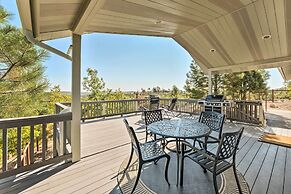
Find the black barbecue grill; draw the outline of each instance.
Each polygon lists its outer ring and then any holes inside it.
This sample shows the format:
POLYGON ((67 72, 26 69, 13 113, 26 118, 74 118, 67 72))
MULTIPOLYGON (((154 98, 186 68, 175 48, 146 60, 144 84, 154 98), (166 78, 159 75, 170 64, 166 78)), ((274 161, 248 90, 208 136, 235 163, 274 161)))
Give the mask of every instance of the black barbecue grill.
POLYGON ((224 108, 222 107, 229 106, 230 104, 230 102, 226 101, 223 95, 208 95, 205 99, 198 102, 198 103, 204 107, 204 111, 212 111, 220 113, 222 113, 224 112, 224 108))

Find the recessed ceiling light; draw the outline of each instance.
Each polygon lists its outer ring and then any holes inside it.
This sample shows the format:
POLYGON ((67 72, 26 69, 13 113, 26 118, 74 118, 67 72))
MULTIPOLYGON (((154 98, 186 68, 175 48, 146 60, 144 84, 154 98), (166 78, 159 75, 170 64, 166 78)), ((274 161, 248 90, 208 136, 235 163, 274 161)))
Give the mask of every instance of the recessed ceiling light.
POLYGON ((210 49, 210 53, 211 52, 213 53, 217 51, 214 49, 210 49))
POLYGON ((155 24, 161 24, 163 22, 160 20, 156 20, 155 24))
POLYGON ((263 34, 262 39, 267 40, 265 39, 270 39, 271 37, 271 35, 264 35, 263 34))

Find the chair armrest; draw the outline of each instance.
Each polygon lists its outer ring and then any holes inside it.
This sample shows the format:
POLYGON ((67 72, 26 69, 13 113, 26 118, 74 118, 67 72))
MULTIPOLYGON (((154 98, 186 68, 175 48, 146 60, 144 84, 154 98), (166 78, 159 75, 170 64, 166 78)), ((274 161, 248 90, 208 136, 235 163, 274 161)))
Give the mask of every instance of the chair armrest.
POLYGON ((140 105, 139 110, 143 111, 150 110, 148 108, 141 106, 140 105))
MULTIPOLYGON (((212 136, 208 136, 207 144, 208 143, 218 143, 221 141, 217 138, 212 136)), ((196 141, 201 143, 205 143, 205 140, 201 138, 197 138, 199 139, 196 139, 196 141)))
POLYGON ((202 149, 203 150, 199 149, 188 142, 187 141, 183 141, 182 143, 192 149, 192 150, 193 151, 186 155, 190 155, 194 153, 198 153, 208 158, 213 161, 217 160, 215 159, 215 155, 212 153, 202 149))
POLYGON ((164 105, 160 107, 164 109, 169 109, 170 106, 168 105, 164 105))

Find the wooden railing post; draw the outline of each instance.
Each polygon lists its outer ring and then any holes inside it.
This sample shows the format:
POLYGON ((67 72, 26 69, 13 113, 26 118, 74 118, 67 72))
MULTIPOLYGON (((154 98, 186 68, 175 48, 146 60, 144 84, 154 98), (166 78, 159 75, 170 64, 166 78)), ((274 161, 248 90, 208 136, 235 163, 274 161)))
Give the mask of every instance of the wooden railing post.
POLYGON ((7 163, 8 157, 8 137, 7 128, 3 128, 2 131, 2 170, 3 172, 7 171, 8 167, 7 163))
POLYGON ((21 167, 22 163, 21 161, 22 153, 22 138, 21 127, 17 127, 17 168, 21 167))
POLYGON ((63 150, 63 155, 67 154, 66 153, 66 147, 67 133, 67 126, 68 126, 66 121, 64 121, 63 124, 63 141, 62 139, 63 146, 62 144, 63 150))
POLYGON ((39 136, 36 137, 36 141, 37 153, 39 150, 39 136))
POLYGON ((44 161, 46 157, 46 131, 47 125, 46 124, 42 124, 42 160, 44 161))
POLYGON ((29 146, 30 152, 30 163, 33 164, 34 162, 34 127, 33 124, 30 128, 30 148, 29 146))
POLYGON ((56 157, 57 155, 57 150, 56 143, 57 137, 56 139, 57 131, 57 123, 53 123, 53 157, 56 157))
POLYGON ((266 125, 266 120, 263 107, 262 104, 262 103, 261 101, 259 108, 259 115, 260 123, 264 128, 266 125))

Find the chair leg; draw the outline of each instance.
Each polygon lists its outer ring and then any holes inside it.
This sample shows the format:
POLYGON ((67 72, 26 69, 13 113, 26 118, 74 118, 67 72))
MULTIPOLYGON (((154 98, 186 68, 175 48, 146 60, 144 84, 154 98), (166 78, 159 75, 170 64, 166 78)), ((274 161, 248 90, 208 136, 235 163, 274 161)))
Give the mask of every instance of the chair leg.
POLYGON ((233 170, 237 185, 238 189, 240 194, 242 194, 242 192, 238 177, 237 172, 234 164, 233 166, 233 170))
POLYGON ((207 173, 207 171, 204 167, 200 165, 203 170, 204 173, 207 173))
MULTIPOLYGON (((207 143, 208 139, 209 138, 205 137, 205 142, 203 143, 203 147, 205 151, 206 153, 207 151, 207 143)), ((202 169, 203 167, 203 172, 206 173, 207 171, 203 166, 202 169)))
POLYGON ((133 187, 131 193, 132 194, 134 193, 134 189, 135 190, 139 180, 141 173, 142 168, 142 164, 139 164, 139 167, 135 182, 133 187))
POLYGON ((135 149, 131 148, 131 151, 128 163, 126 166, 124 171, 126 171, 128 168, 131 162, 133 155, 134 150, 135 149))
POLYGON ((159 160, 160 159, 158 159, 154 161, 154 165, 158 165, 157 164, 159 160))
POLYGON ((217 174, 213 173, 213 179, 214 189, 216 194, 219 194, 217 182, 216 175, 217 174))
POLYGON ((145 137, 145 142, 147 142, 148 134, 148 133, 149 132, 145 131, 146 136, 145 137))
POLYGON ((195 147, 196 142, 196 138, 194 139, 193 140, 193 147, 195 147))
POLYGON ((166 159, 165 170, 165 179, 168 184, 169 186, 170 184, 168 178, 168 171, 170 160, 170 156, 166 155, 166 159))

